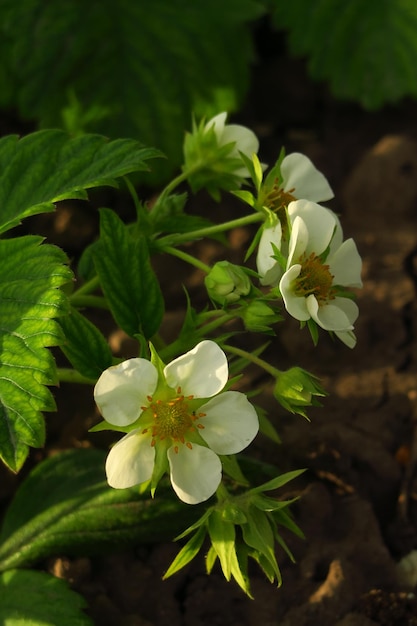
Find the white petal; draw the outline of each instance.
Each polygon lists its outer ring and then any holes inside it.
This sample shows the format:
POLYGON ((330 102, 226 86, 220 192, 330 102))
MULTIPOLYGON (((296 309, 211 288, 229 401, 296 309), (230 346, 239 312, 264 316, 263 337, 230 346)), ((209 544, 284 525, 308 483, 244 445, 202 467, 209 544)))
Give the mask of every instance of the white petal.
POLYGON ((334 213, 328 209, 308 200, 298 200, 289 204, 288 208, 288 212, 291 222, 295 223, 297 217, 301 218, 305 224, 308 232, 308 245, 306 249, 307 253, 314 252, 319 255, 327 248, 332 239, 337 223, 334 213))
POLYGON ((249 129, 240 125, 226 125, 221 138, 221 145, 225 145, 234 142, 236 143, 234 150, 229 155, 234 157, 239 158, 239 152, 243 153, 250 158, 252 157, 253 153, 257 153, 259 149, 259 142, 255 134, 249 129))
POLYGON ((306 225, 301 217, 297 216, 294 221, 291 232, 289 244, 287 263, 287 269, 292 265, 298 262, 306 250, 309 242, 309 234, 306 225))
POLYGON ((158 376, 156 368, 150 361, 142 358, 134 358, 125 361, 104 371, 99 378, 94 389, 94 399, 104 419, 113 425, 124 426, 134 423, 142 412, 141 407, 148 403, 147 396, 152 395, 156 388, 158 376))
POLYGON ((356 336, 355 335, 352 331, 342 332, 335 331, 335 335, 348 347, 350 348, 354 348, 357 342, 356 336))
POLYGON ((226 355, 214 341, 205 340, 201 342, 190 351, 174 360, 165 367, 164 374, 168 385, 173 388, 181 387, 181 392, 186 396, 191 395, 197 398, 206 398, 214 396, 224 388, 228 379, 228 365, 226 355))
POLYGON ((311 316, 307 309, 306 298, 303 296, 296 296, 293 291, 293 282, 298 276, 301 270, 301 265, 293 265, 284 275, 281 280, 279 286, 286 309, 291 316, 301 321, 307 321, 311 316))
POLYGON ((174 447, 170 448, 167 453, 170 469, 170 477, 173 488, 176 493, 181 500, 188 504, 197 504, 206 500, 214 494, 221 481, 221 475, 222 467, 219 457, 211 450, 197 444, 193 444, 192 450, 185 445, 180 445, 176 453, 174 447))
POLYGON ((347 298, 337 297, 325 304, 319 305, 314 295, 310 295, 306 300, 308 310, 313 320, 324 329, 330 331, 349 331, 353 330, 353 323, 356 319, 358 315, 358 307, 353 301, 347 298))
POLYGON ((224 131, 227 114, 226 112, 222 112, 214 117, 210 120, 209 120, 205 126, 206 131, 213 127, 218 140, 220 142, 224 131))
POLYGON ((155 449, 151 445, 151 438, 141 433, 139 429, 135 429, 125 436, 111 448, 106 461, 106 469, 107 479, 110 486, 116 488, 126 488, 143 483, 151 478, 153 471, 155 455, 155 449))
POLYGON ((259 243, 258 251, 256 260, 258 272, 261 278, 260 281, 262 285, 272 285, 277 284, 282 274, 282 270, 279 264, 272 256, 274 252, 272 245, 273 243, 279 251, 281 247, 282 231, 280 222, 276 222, 278 223, 272 227, 264 228, 259 243))
POLYGON ((291 192, 298 199, 307 199, 315 202, 319 202, 329 200, 335 196, 327 180, 321 172, 317 170, 309 158, 302 154, 298 153, 292 153, 284 158, 281 165, 281 171, 283 178, 284 191, 291 192), (293 188, 296 191, 292 192, 293 188))
POLYGON ((247 447, 257 435, 259 428, 258 416, 253 406, 248 400, 245 394, 233 391, 228 391, 217 396, 200 407, 199 411, 207 415, 201 419, 201 423, 204 427, 199 433, 214 452, 222 455, 238 453, 247 447))
POLYGON ((357 250, 356 243, 351 239, 347 239, 328 259, 328 263, 330 267, 330 271, 334 278, 333 282, 337 285, 357 287, 362 287, 361 273, 362 265, 362 260, 357 250))

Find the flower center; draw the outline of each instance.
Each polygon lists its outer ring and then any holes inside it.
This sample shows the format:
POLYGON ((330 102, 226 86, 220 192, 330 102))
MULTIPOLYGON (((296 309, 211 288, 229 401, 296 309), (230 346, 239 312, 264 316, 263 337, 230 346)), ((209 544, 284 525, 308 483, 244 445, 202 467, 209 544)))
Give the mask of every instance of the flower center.
MULTIPOLYGON (((200 429, 204 429, 203 425, 197 422, 200 418, 205 417, 205 413, 195 411, 190 408, 190 404, 194 396, 185 396, 181 394, 180 386, 177 390, 177 396, 167 400, 155 400, 148 395, 149 405, 141 408, 145 411, 149 410, 152 416, 152 424, 149 428, 145 428, 141 433, 147 433, 150 429, 152 437, 151 445, 154 446, 157 440, 163 440, 168 438, 176 442, 185 443, 189 448, 193 448, 189 441, 186 442, 186 435, 194 431, 196 427, 200 429)), ((175 446, 177 452, 179 447, 175 446)))
POLYGON ((297 199, 292 195, 295 190, 295 187, 287 192, 282 189, 279 185, 278 180, 276 180, 272 188, 266 196, 264 200, 264 205, 270 209, 278 213, 283 209, 289 205, 289 203, 297 199))
POLYGON ((317 255, 313 252, 307 257, 304 255, 299 261, 302 265, 300 273, 295 282, 295 290, 296 295, 306 297, 312 294, 315 296, 319 304, 335 297, 332 287, 334 277, 330 272, 329 265, 325 265, 317 255))

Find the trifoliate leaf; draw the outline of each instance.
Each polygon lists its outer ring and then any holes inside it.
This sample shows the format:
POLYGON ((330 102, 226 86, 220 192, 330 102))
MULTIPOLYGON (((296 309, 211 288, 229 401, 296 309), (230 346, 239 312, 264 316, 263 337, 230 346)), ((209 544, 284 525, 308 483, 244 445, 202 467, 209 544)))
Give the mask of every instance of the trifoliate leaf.
POLYGON ((87 135, 72 139, 65 132, 57 130, 46 130, 31 134, 21 139, 13 134, 0 139, 0 234, 17 225, 26 216, 55 210, 53 203, 59 200, 79 198, 87 198, 86 189, 106 185, 117 186, 116 178, 132 172, 148 169, 145 160, 161 155, 157 150, 144 147, 136 141, 127 139, 120 139, 109 142, 106 138, 98 135, 87 135))
POLYGON ((194 521, 201 512, 200 507, 188 507, 178 500, 171 490, 165 492, 161 491, 158 498, 153 500, 144 495, 140 495, 137 487, 125 489, 112 489, 106 483, 104 470, 105 452, 92 449, 76 449, 61 453, 42 462, 32 471, 19 488, 6 513, 0 535, 0 571, 16 567, 25 567, 49 556, 60 554, 88 556, 127 546, 172 538, 175 533, 194 521))
POLYGON ((248 0, 192 0, 119 0, 116 4, 110 0, 62 0, 58 3, 39 0, 0 0, 0 52, 3 66, 0 76, 0 101, 5 106, 17 105, 25 117, 39 119, 43 127, 63 126, 63 112, 72 129, 100 132, 113 137, 136 137, 147 144, 159 146, 171 159, 179 159, 185 129, 190 127, 192 112, 214 114, 222 110, 235 110, 248 85, 248 68, 252 53, 250 33, 245 23, 257 18, 264 10, 259 2, 248 0))
POLYGON ((143 334, 148 340, 158 330, 164 313, 164 302, 158 281, 151 266, 147 241, 142 234, 129 232, 126 226, 114 212, 109 209, 102 209, 100 213, 100 239, 97 246, 93 250, 94 262, 101 285, 115 319, 121 328, 132 337, 138 334, 143 334))
POLYGON ((62 339, 59 327, 53 319, 66 311, 66 299, 58 287, 72 278, 72 274, 65 264, 66 258, 62 251, 52 245, 41 245, 42 237, 28 236, 20 238, 0 240, 0 341, 1 345, 0 364, 0 458, 14 471, 18 471, 26 458, 29 446, 41 447, 45 441, 44 422, 41 412, 55 410, 54 400, 46 385, 56 384, 55 365, 51 354, 45 347, 59 344, 62 339))
POLYGON ((275 22, 278 27, 288 29, 290 48, 296 55, 307 55, 309 72, 313 78, 328 81, 333 94, 339 98, 359 101, 365 108, 375 109, 389 102, 394 102, 407 95, 417 97, 417 83, 415 77, 415 69, 417 65, 417 3, 413 0, 380 0, 376 2, 366 2, 360 0, 297 0, 272 0, 275 11, 275 22))
POLYGON ((81 610, 86 607, 86 602, 82 596, 68 588, 66 582, 44 572, 29 570, 18 570, 14 569, 0 574, 0 623, 12 626, 79 626, 92 626, 93 622, 81 610))

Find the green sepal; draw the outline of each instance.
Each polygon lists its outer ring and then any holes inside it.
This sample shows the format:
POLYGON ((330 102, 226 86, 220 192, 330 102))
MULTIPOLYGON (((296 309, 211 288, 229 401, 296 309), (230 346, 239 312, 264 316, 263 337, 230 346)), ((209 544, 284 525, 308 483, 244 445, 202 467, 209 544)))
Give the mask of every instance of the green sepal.
POLYGON ((208 521, 208 531, 212 545, 220 561, 223 573, 227 581, 230 581, 231 576, 232 558, 233 553, 235 553, 235 536, 236 536, 234 524, 227 521, 222 516, 221 512, 214 510, 208 521))
POLYGON ((279 587, 282 582, 281 574, 276 559, 274 549, 274 535, 271 524, 267 514, 252 506, 248 512, 248 523, 241 526, 244 541, 249 546, 253 548, 255 552, 252 555, 259 563, 271 582, 276 578, 279 587))
POLYGON ((237 484, 244 486, 249 486, 249 482, 245 477, 239 465, 236 455, 220 455, 224 473, 234 480, 237 484))
POLYGON ((279 488, 298 477, 306 471, 305 469, 301 469, 292 471, 282 474, 263 484, 251 489, 249 493, 252 494, 261 493, 265 491, 269 491, 274 490, 279 488))
POLYGON ((177 555, 166 572, 163 577, 164 580, 171 576, 184 567, 193 560, 200 550, 204 541, 206 534, 206 528, 202 525, 183 547, 177 555))

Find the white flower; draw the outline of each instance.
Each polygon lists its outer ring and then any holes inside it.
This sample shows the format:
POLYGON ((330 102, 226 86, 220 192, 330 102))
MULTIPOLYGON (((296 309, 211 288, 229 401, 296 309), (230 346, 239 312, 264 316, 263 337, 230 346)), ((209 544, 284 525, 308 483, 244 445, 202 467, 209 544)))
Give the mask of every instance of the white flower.
POLYGON ((288 211, 290 220, 292 224, 286 269, 278 285, 287 310, 294 318, 304 322, 311 319, 323 329, 334 332, 348 347, 354 347, 356 339, 353 333, 354 323, 358 315, 358 306, 345 294, 344 287, 361 287, 361 259, 352 238, 342 242, 342 232, 336 216, 329 210, 317 204, 303 200, 290 203, 288 211))
MULTIPOLYGON (((241 159, 239 152, 241 152, 251 159, 253 154, 258 152, 259 148, 259 142, 255 134, 249 129, 240 125, 226 124, 227 112, 222 112, 214 117, 206 123, 204 130, 207 131, 213 127, 218 143, 219 148, 228 144, 235 143, 231 151, 226 157, 233 159, 241 159)), ((249 172, 242 162, 242 166, 232 172, 237 176, 246 177, 250 176, 249 172)))
POLYGON ((282 275, 282 269, 279 263, 274 256, 276 250, 281 251, 282 241, 282 227, 280 221, 277 221, 275 225, 263 229, 259 243, 256 262, 261 284, 265 286, 268 285, 277 285, 282 275))
POLYGON ((214 341, 204 340, 190 351, 168 364, 160 375, 153 363, 142 358, 133 358, 103 372, 94 389, 95 400, 105 420, 111 424, 121 427, 134 426, 110 451, 105 465, 109 485, 115 488, 125 488, 148 481, 152 478, 156 464, 169 467, 171 483, 179 498, 189 504, 196 504, 206 500, 214 494, 221 480, 222 465, 218 455, 236 454, 248 446, 257 434, 259 426, 256 412, 243 393, 231 391, 221 392, 228 381, 228 367, 226 355, 214 341))
POLYGON ((323 174, 316 168, 308 157, 300 153, 292 153, 284 158, 281 164, 280 169, 282 177, 281 187, 284 193, 292 197, 292 200, 301 199, 306 199, 315 202, 320 202, 332 199, 334 195, 332 190, 323 174))

